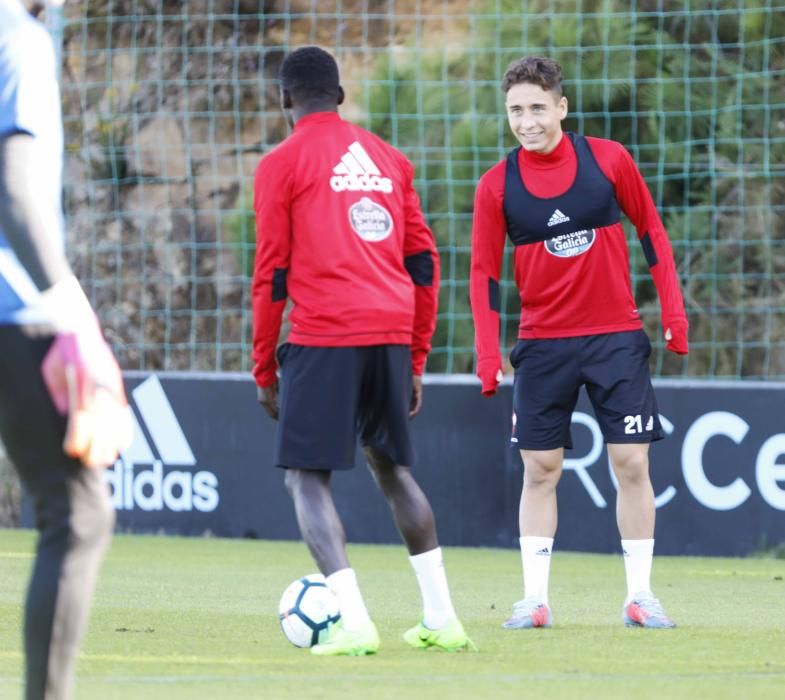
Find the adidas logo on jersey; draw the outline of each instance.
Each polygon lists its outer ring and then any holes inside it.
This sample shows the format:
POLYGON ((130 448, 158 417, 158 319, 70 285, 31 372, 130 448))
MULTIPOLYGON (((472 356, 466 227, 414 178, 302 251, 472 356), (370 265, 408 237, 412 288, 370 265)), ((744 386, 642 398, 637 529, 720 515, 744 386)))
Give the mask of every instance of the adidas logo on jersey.
POLYGON ((570 221, 570 218, 558 209, 556 209, 551 216, 547 222, 547 226, 550 227, 570 221))
POLYGON ((381 176, 379 169, 359 142, 355 141, 349 146, 347 151, 333 170, 334 175, 330 179, 330 185, 333 191, 338 192, 348 191, 353 192, 374 192, 391 193, 393 189, 392 179, 381 176))

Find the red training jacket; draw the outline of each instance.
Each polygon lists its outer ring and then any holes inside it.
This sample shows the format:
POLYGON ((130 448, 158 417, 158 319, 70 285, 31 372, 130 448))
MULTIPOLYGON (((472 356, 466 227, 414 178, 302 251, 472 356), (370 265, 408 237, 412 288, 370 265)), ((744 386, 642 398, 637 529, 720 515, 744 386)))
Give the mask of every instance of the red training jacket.
POLYGON ((413 373, 422 375, 436 321, 439 278, 439 260, 432 233, 425 221, 413 183, 414 167, 403 154, 371 133, 340 118, 336 112, 318 112, 299 119, 292 134, 261 160, 255 174, 254 193, 257 245, 252 288, 254 377, 261 388, 276 382, 275 350, 287 297, 292 299, 289 342, 307 346, 334 347, 398 344, 411 345, 413 373))
MULTIPOLYGON (((584 253, 570 257, 553 256, 542 243, 516 246, 514 250, 514 273, 521 300, 521 312, 518 338, 524 339, 571 337, 634 330, 642 327, 631 289, 628 249, 622 224, 617 224, 597 229, 595 242, 584 253)), ((490 291, 500 278, 507 225, 503 207, 506 171, 506 158, 484 174, 477 185, 473 218, 470 291, 476 338, 478 373, 483 381, 484 393, 491 394, 496 390, 493 378, 501 367, 499 344, 500 317, 490 291)), ((635 226, 639 237, 652 248, 656 262, 650 269, 660 299, 663 327, 670 328, 674 337, 668 348, 681 353, 687 353, 687 321, 670 242, 645 183, 631 156, 621 144, 609 140, 587 137, 591 152, 601 171, 613 186, 618 204, 635 226)), ((576 176, 577 160, 573 144, 565 135, 551 154, 543 155, 519 149, 518 165, 524 184, 530 194, 543 199, 558 196, 568 191, 576 176)))

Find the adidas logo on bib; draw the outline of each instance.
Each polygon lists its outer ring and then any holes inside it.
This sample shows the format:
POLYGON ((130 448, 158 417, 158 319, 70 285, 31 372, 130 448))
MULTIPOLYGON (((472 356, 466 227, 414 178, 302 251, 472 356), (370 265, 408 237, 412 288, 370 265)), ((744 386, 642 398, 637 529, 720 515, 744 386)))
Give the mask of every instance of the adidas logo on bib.
POLYGON ((547 222, 547 226, 550 227, 570 221, 570 218, 558 209, 556 209, 551 216, 547 222))
POLYGON ((341 161, 332 169, 334 174, 330 179, 330 186, 334 192, 372 192, 391 193, 393 189, 392 180, 382 176, 379 169, 359 142, 355 141, 348 148, 347 152, 341 157, 341 161))

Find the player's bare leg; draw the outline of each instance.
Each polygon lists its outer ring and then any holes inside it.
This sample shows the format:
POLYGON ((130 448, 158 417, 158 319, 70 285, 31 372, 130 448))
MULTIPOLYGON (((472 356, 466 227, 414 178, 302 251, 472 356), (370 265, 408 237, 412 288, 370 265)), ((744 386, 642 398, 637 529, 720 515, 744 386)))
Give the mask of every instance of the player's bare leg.
POLYGON ((618 526, 622 538, 634 540, 652 538, 654 534, 655 514, 654 494, 649 475, 649 443, 641 444, 608 444, 608 451, 612 467, 618 482, 618 492, 616 508, 618 526))
POLYGON ((432 647, 448 651, 474 648, 456 615, 451 599, 431 506, 427 498, 413 477, 409 468, 396 464, 382 452, 368 447, 364 450, 371 471, 390 508, 397 527, 409 551, 411 564, 415 572, 423 601, 423 620, 404 634, 404 640, 414 648, 421 649, 432 647))
POLYGON ((556 488, 561 475, 563 462, 563 448, 549 450, 521 450, 524 467, 523 486, 519 509, 520 544, 524 579, 524 598, 514 604, 512 616, 502 625, 507 629, 526 629, 540 627, 549 627, 552 623, 552 617, 548 603, 548 585, 552 547, 558 519, 556 494, 556 488))
POLYGON ((330 485, 330 471, 286 469, 285 483, 294 503, 299 529, 320 571, 325 575, 327 584, 337 597, 342 620, 330 631, 327 641, 312 648, 312 653, 318 655, 363 655, 376 653, 379 646, 378 633, 369 615, 359 588, 355 571, 350 567, 345 547, 346 541, 344 529, 333 500, 330 485))
POLYGON ((364 451, 371 471, 390 508, 397 527, 411 556, 417 555, 438 548, 438 541, 433 513, 429 501, 413 477, 409 468, 395 464, 384 454, 372 448, 365 448, 364 451))
POLYGON ((294 469, 286 469, 285 484, 294 503, 299 529, 319 569, 327 577, 339 570, 348 568, 349 564, 345 548, 346 539, 344 529, 334 503, 330 488, 330 471, 294 469))
POLYGON ((656 511, 654 494, 649 475, 649 443, 635 444, 607 444, 610 461, 618 482, 617 509, 617 521, 621 536, 627 582, 627 594, 623 608, 623 620, 626 625, 653 628, 668 628, 676 626, 665 613, 661 605, 651 590, 650 578, 653 559, 655 515, 656 511))
POLYGON ((557 511, 556 488, 562 472, 563 458, 563 447, 552 450, 539 451, 529 450, 521 450, 524 467, 523 486, 519 509, 519 524, 521 536, 554 537, 557 525, 557 511))

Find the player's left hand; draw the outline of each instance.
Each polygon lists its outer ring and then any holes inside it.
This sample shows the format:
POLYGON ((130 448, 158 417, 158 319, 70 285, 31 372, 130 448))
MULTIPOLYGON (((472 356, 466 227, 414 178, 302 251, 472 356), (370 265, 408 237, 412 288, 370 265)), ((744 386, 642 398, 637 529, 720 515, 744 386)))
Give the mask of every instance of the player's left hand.
POLYGON ((662 323, 665 330, 664 336, 666 341, 666 349, 680 355, 687 355, 689 350, 688 343, 688 322, 684 319, 679 319, 666 323, 662 323))
POLYGON ((409 418, 413 417, 420 411, 422 404, 422 376, 412 375, 412 381, 413 385, 412 390, 412 394, 410 403, 409 418))
POLYGON ((503 374, 501 356, 482 359, 478 359, 477 366, 477 375, 480 379, 482 385, 481 389, 483 397, 490 397, 496 394, 498 386, 503 380, 503 374))
POLYGON ((266 387, 257 387, 257 397, 258 401, 267 413, 273 420, 277 420, 279 415, 278 396, 278 383, 277 379, 274 383, 266 387))

